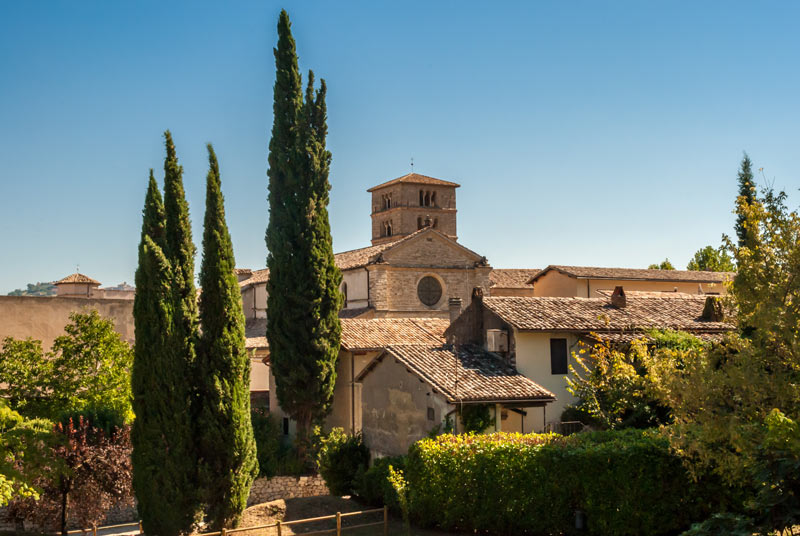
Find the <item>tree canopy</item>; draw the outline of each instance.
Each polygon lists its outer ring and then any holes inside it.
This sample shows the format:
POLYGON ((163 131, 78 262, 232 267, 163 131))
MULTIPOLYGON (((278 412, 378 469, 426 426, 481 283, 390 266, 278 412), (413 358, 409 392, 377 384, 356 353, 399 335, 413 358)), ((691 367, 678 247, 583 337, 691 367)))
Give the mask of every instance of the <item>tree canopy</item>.
POLYGON ((732 258, 723 247, 715 248, 709 245, 697 251, 687 265, 687 270, 698 271, 729 272, 735 271, 735 266, 732 258))

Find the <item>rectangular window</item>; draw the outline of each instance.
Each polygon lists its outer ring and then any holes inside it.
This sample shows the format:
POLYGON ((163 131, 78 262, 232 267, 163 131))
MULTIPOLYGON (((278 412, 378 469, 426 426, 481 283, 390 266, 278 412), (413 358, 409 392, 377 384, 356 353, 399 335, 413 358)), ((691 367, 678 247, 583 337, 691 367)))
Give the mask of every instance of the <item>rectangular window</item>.
POLYGON ((283 434, 285 435, 289 435, 289 418, 284 417, 283 420, 283 434))
POLYGON ((435 418, 434 408, 429 407, 428 409, 427 407, 427 419, 433 421, 435 418))
POLYGON ((550 339, 551 361, 551 374, 556 375, 564 375, 568 373, 567 348, 567 339, 550 339))

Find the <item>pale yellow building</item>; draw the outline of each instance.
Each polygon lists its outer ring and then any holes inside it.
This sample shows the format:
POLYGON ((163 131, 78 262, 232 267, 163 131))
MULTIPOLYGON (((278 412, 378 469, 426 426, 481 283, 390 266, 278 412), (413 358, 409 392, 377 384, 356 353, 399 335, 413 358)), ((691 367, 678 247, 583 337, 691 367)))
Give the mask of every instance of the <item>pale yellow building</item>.
POLYGON ((725 283, 731 281, 734 274, 729 272, 710 272, 698 271, 591 267, 577 266, 551 265, 532 276, 528 282, 534 289, 533 295, 539 297, 575 297, 592 298, 597 297, 599 291, 613 291, 615 287, 622 286, 628 291, 674 292, 703 295, 726 295, 725 283))
POLYGON ((577 401, 566 389, 572 354, 581 350, 583 343, 593 343, 600 337, 623 343, 645 335, 648 329, 669 329, 685 331, 703 338, 718 338, 735 327, 717 318, 703 317, 706 301, 715 297, 680 293, 627 292, 620 287, 616 294, 604 292, 597 298, 555 297, 484 297, 478 288, 471 304, 445 332, 446 339, 457 343, 478 345, 500 355, 521 373, 555 395, 557 401, 546 407, 546 412, 526 422, 525 432, 538 431, 547 428, 556 429, 564 409, 577 401))

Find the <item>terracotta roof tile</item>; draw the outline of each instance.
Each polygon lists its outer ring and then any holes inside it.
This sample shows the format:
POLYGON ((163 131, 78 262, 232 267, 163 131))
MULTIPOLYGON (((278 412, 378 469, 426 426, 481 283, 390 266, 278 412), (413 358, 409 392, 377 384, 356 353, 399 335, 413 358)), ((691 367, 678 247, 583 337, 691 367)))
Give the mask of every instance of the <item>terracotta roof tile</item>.
POLYGON ((451 402, 480 402, 525 401, 549 402, 555 399, 554 395, 517 371, 514 367, 504 361, 499 357, 475 346, 464 346, 459 348, 458 357, 451 348, 443 346, 399 345, 389 347, 360 373, 355 381, 361 381, 378 362, 388 357, 396 359, 405 365, 409 371, 443 394, 451 402))
MULTIPOLYGON (((250 277, 239 282, 240 289, 253 284, 264 283, 268 281, 269 277, 269 269, 265 268, 265 269, 256 270, 252 270, 250 277)), ((242 269, 236 269, 239 270, 244 270, 242 269)))
POLYGON ((708 321, 701 319, 706 297, 684 294, 672 297, 627 297, 627 305, 622 308, 613 308, 608 299, 600 298, 544 297, 487 297, 483 299, 483 305, 517 329, 539 331, 625 331, 660 328, 690 331, 726 331, 733 328, 729 323, 708 321))
POLYGON ((367 191, 369 192, 395 184, 402 183, 423 184, 445 186, 456 187, 460 187, 460 185, 456 183, 435 178, 415 173, 410 173, 405 175, 370 188, 367 191))
POLYGON ((532 278, 538 274, 541 270, 537 269, 499 269, 495 268, 489 273, 490 287, 509 288, 531 288, 534 286, 528 283, 532 278))
POLYGON ((443 334, 449 324, 449 320, 432 318, 381 318, 371 319, 341 318, 342 333, 341 340, 343 348, 350 350, 379 350, 391 345, 406 345, 411 344, 440 345, 444 343, 443 334))
POLYGON ((549 271, 555 270, 570 276, 583 279, 607 279, 630 280, 651 280, 675 282, 721 283, 731 279, 735 274, 731 272, 714 272, 679 270, 668 270, 621 268, 586 267, 578 266, 550 265, 532 278, 532 283, 549 271))
POLYGON ((267 318, 256 318, 254 319, 247 319, 245 325, 246 347, 248 349, 265 349, 269 347, 266 335, 266 330, 267 318))
POLYGON ((55 282, 54 284, 77 283, 96 285, 100 285, 101 283, 83 274, 78 273, 74 273, 65 277, 60 280, 55 282))

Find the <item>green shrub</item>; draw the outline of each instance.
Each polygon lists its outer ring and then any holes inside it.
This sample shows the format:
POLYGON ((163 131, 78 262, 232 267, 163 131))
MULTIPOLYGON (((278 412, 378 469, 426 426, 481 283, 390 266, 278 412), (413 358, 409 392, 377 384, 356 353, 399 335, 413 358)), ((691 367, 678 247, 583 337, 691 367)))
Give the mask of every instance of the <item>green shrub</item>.
POLYGON ((471 432, 480 433, 495 424, 495 420, 491 414, 488 404, 472 404, 470 405, 465 405, 460 412, 460 416, 465 432, 471 432))
POLYGON ((368 466, 370 456, 369 449, 364 445, 361 434, 347 435, 342 428, 333 428, 327 436, 320 437, 317 461, 319 471, 332 495, 349 495, 354 493, 356 476, 360 468, 368 466))
POLYGON ((395 513, 400 514, 398 498, 396 492, 389 479, 389 467, 404 471, 406 466, 406 456, 380 458, 374 461, 370 468, 360 467, 355 479, 355 493, 368 504, 377 507, 386 505, 395 513))
POLYGON ((561 534, 573 530, 576 510, 585 512, 588 534, 624 535, 673 533, 708 515, 708 498, 689 477, 679 458, 671 452, 668 440, 655 431, 626 430, 577 434, 566 438, 553 434, 528 435, 510 434, 443 436, 418 442, 410 450, 405 473, 408 484, 411 516, 418 524, 448 529, 509 534, 561 534))

